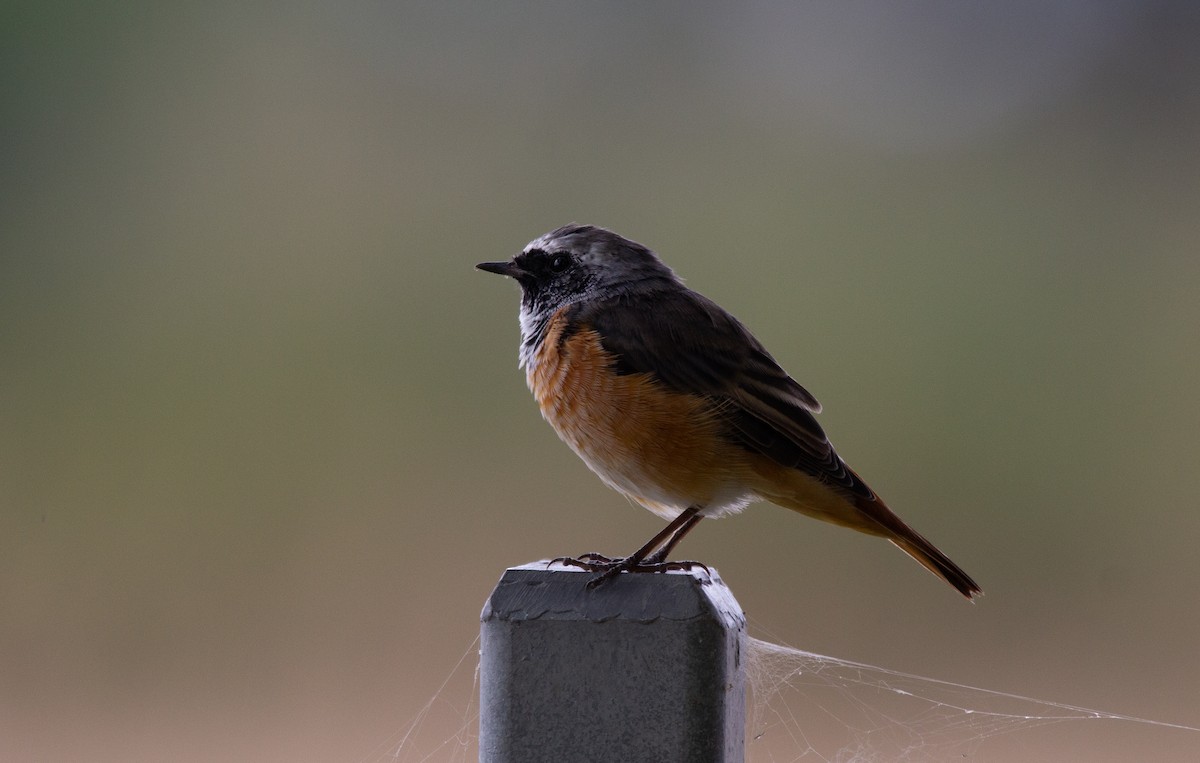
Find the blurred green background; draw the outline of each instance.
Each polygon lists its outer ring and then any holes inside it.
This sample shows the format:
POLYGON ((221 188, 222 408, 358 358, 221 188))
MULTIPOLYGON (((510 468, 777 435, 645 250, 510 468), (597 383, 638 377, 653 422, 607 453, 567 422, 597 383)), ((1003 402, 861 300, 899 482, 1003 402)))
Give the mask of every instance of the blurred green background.
MULTIPOLYGON (((0 16, 0 760, 361 761, 426 703, 476 634, 479 608, 504 567, 562 553, 631 551, 662 523, 603 487, 541 420, 516 367, 518 287, 472 267, 516 252, 531 238, 570 220, 605 225, 654 248, 693 286, 735 312, 826 406, 821 420, 848 461, 908 520, 977 578, 989 594, 974 608, 888 545, 763 504, 734 519, 702 524, 680 551, 718 567, 755 623, 801 648, 974 685, 1187 725, 1200 725, 1200 511, 1200 352, 1200 16, 1191 2, 1023 2, 1000 6, 753 3, 724 8, 686 3, 7 3, 0 16)), ((1187 760, 1200 735, 1104 722, 981 746, 978 760, 1187 760)))

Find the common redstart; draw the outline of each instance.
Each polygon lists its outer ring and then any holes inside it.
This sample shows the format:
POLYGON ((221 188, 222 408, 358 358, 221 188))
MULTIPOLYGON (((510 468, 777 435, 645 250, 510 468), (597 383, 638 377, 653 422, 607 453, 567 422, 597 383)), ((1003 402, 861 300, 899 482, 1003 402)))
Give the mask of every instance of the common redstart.
POLYGON ((614 560, 592 553, 572 561, 601 574, 593 585, 624 571, 662 571, 671 550, 703 518, 733 514, 759 498, 819 519, 887 539, 969 599, 982 593, 978 585, 941 551, 903 522, 838 455, 814 416, 822 408, 815 398, 789 376, 741 322, 715 303, 688 288, 650 249, 602 228, 569 224, 535 239, 510 261, 480 263, 478 269, 514 278, 522 288, 520 364, 543 415, 561 437, 607 485, 671 522, 631 556, 614 560))

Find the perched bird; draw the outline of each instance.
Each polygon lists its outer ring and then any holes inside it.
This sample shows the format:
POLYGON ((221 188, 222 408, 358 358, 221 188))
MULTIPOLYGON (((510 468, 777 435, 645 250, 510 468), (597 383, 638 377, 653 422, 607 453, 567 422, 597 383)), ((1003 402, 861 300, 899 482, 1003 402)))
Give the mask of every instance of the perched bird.
POLYGON ((982 592, 976 582, 931 543, 904 523, 837 454, 814 416, 821 408, 816 399, 793 379, 739 321, 715 303, 688 288, 651 250, 603 228, 569 224, 535 239, 510 261, 480 263, 478 269, 515 278, 522 290, 520 364, 544 417, 561 437, 607 485, 671 522, 631 556, 613 560, 592 553, 574 562, 601 573, 593 585, 624 571, 661 570, 672 548, 703 518, 733 514, 759 498, 807 515, 887 539, 970 599, 982 592))

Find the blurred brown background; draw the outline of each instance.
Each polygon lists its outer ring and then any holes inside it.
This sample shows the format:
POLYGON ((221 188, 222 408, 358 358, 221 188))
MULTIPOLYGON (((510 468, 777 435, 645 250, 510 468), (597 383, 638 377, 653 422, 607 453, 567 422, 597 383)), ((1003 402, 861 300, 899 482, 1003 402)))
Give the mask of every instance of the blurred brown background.
MULTIPOLYGON (((748 4, 722 11, 686 3, 573 3, 9 4, 0 30, 0 760, 361 761, 428 701, 476 633, 479 607, 504 567, 562 553, 630 551, 661 524, 602 486, 541 421, 516 367, 518 287, 472 268, 517 252, 530 238, 571 220, 605 225, 655 248, 693 286, 735 312, 827 407, 821 419, 845 456, 897 510, 978 579, 989 594, 974 608, 888 545, 763 505, 696 530, 681 551, 717 566, 753 619, 797 647, 950 680, 1171 722, 1200 726, 1200 511, 1200 352, 1200 18, 1190 2, 1058 2, 965 8, 955 4, 748 4)), ((978 760, 1190 760, 1200 734, 1109 723, 1084 723, 980 746, 978 760)))

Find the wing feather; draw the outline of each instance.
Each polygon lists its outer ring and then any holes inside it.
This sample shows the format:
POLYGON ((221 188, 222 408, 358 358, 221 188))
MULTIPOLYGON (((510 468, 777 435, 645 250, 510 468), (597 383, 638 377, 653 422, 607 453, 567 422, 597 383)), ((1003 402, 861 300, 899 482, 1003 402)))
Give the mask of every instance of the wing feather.
POLYGON ((677 391, 709 397, 732 440, 787 467, 799 469, 847 493, 873 500, 874 494, 841 460, 813 415, 821 410, 818 401, 782 369, 772 356, 739 321, 715 303, 690 290, 672 288, 651 295, 640 295, 637 301, 616 298, 592 302, 580 310, 580 323, 596 327, 605 349, 614 356, 619 373, 644 373, 677 391))

